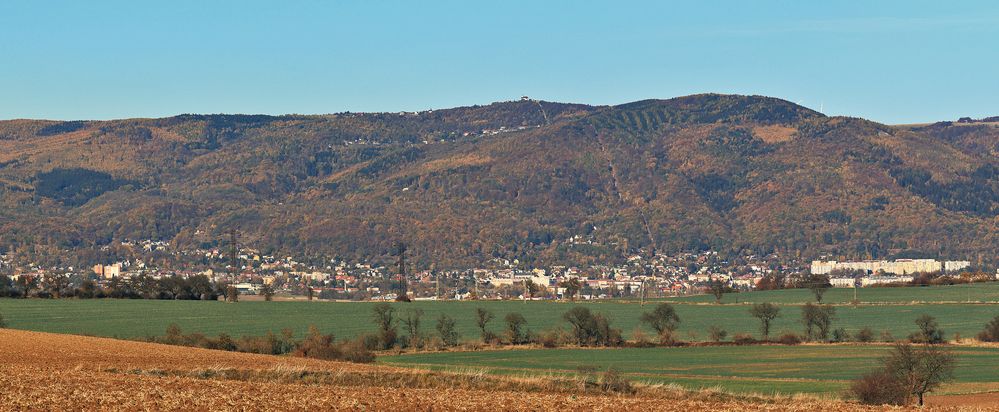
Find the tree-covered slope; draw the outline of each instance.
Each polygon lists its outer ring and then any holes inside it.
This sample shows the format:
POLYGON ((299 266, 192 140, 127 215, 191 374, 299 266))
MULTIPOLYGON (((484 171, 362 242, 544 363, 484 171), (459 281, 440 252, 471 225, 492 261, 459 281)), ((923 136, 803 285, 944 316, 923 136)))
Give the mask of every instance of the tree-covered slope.
POLYGON ((122 239, 165 239, 180 247, 217 242, 230 227, 239 229, 247 241, 266 250, 371 258, 382 258, 396 240, 408 243, 418 265, 445 267, 472 265, 500 256, 535 264, 614 262, 634 253, 703 249, 867 258, 916 253, 951 258, 988 259, 998 245, 999 181, 997 152, 988 150, 998 133, 988 129, 957 133, 944 127, 893 127, 853 118, 831 117, 775 98, 707 94, 605 107, 524 101, 415 113, 346 113, 317 116, 186 115, 169 118, 90 122, 0 121, 0 244, 16 253, 63 256, 62 250, 83 251, 122 239))

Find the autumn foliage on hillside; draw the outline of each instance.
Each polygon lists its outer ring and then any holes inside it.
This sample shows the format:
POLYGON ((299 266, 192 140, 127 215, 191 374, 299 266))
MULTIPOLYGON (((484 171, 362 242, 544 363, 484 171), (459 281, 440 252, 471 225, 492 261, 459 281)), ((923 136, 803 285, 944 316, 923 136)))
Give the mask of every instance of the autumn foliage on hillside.
POLYGON ((990 259, 999 245, 995 222, 999 209, 998 130, 989 124, 894 127, 854 118, 829 117, 786 101, 758 96, 697 95, 667 100, 647 100, 608 108, 528 100, 416 113, 345 113, 315 116, 185 115, 161 119, 61 122, 19 120, 0 122, 0 250, 38 262, 92 260, 93 251, 122 239, 165 239, 178 248, 217 244, 227 229, 238 228, 248 243, 266 251, 387 259, 395 242, 410 244, 414 267, 475 265, 498 256, 532 265, 610 263, 640 252, 714 249, 720 252, 779 253, 801 257, 880 258, 914 253, 971 260, 990 259))

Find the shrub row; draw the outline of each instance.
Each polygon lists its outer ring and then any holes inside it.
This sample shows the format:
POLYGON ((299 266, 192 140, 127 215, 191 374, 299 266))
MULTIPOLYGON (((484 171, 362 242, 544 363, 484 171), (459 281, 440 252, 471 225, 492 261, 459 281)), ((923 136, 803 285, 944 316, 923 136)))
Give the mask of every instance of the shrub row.
POLYGON ((361 363, 369 363, 374 361, 374 354, 369 351, 361 340, 337 342, 332 334, 322 334, 315 326, 310 326, 308 334, 303 340, 295 340, 292 330, 284 329, 280 335, 270 332, 262 336, 245 336, 237 339, 223 333, 213 338, 200 333, 184 334, 177 324, 171 324, 163 337, 150 337, 145 340, 152 342, 219 350, 276 355, 291 354, 296 356, 330 360, 338 360, 361 363))

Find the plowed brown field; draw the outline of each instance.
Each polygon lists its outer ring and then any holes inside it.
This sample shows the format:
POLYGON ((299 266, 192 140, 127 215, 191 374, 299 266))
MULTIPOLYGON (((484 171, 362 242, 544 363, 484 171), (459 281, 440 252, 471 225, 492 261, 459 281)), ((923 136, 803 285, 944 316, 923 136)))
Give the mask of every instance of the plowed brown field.
POLYGON ((826 410, 847 411, 876 410, 844 402, 803 399, 717 399, 697 394, 665 396, 661 392, 641 391, 636 395, 617 395, 530 391, 471 389, 432 382, 412 387, 382 383, 399 381, 391 377, 403 374, 416 375, 422 372, 389 367, 226 352, 99 338, 0 329, 0 409, 5 410, 289 410, 487 410, 652 410, 667 411, 732 410, 785 411, 826 410), (338 377, 328 381, 344 382, 343 377, 358 374, 376 378, 356 384, 330 384, 301 378, 311 374, 338 377), (251 379, 207 373, 222 370, 258 375, 251 379), (259 376, 274 376, 270 381, 259 376))

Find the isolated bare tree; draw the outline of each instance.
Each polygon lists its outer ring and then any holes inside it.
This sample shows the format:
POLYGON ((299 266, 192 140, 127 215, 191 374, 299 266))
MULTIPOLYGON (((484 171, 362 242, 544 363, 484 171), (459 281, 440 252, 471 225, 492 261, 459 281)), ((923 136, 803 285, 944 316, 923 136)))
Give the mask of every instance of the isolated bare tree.
POLYGON ((458 344, 460 336, 457 332, 454 319, 447 315, 442 313, 437 320, 436 329, 443 345, 446 347, 454 346, 458 344))
POLYGON ((476 322, 481 332, 481 337, 484 343, 488 343, 494 337, 493 333, 486 329, 488 324, 494 317, 493 313, 483 308, 476 308, 476 322))
POLYGON ((944 331, 940 329, 936 319, 932 316, 924 314, 916 318, 915 322, 920 331, 909 336, 911 341, 919 343, 936 344, 944 343, 944 331))
POLYGON ((408 336, 409 346, 413 348, 419 348, 423 346, 423 340, 420 328, 421 324, 421 320, 423 313, 422 309, 410 309, 402 320, 404 326, 408 336))
POLYGON ((819 305, 810 303, 806 303, 802 308, 802 322, 805 327, 805 333, 809 340, 825 340, 828 338, 832 322, 835 318, 835 307, 828 305, 819 305))
POLYGON ((715 297, 715 303, 720 305, 723 295, 728 291, 725 283, 719 279, 712 279, 709 283, 709 290, 711 294, 715 297))
POLYGON ((851 392, 861 402, 869 404, 885 404, 902 405, 909 404, 914 397, 921 407, 924 403, 925 394, 931 392, 952 379, 956 362, 953 354, 937 346, 925 345, 918 349, 909 343, 898 343, 882 360, 882 367, 859 378, 851 386, 851 392))
POLYGON ((821 303, 824 294, 828 289, 832 287, 829 276, 824 274, 812 274, 807 280, 807 286, 816 298, 816 302, 821 303))
POLYGON ((769 303, 760 303, 754 305, 750 310, 750 314, 760 320, 760 329, 764 340, 768 340, 771 324, 772 321, 779 316, 780 309, 776 305, 769 303))
POLYGON ((527 322, 523 315, 513 312, 515 313, 509 313, 505 316, 504 320, 506 324, 506 334, 511 344, 519 344, 526 343, 528 334, 524 329, 527 322))
POLYGON ((924 394, 932 391, 953 378, 955 358, 951 353, 935 346, 928 345, 919 350, 915 349, 911 344, 902 343, 897 345, 884 361, 886 370, 906 388, 910 394, 917 397, 919 406, 924 405, 924 394))
POLYGON ((670 335, 676 330, 680 323, 680 319, 672 305, 665 303, 660 303, 652 312, 646 312, 641 315, 641 321, 650 325, 657 333, 660 338, 670 335))
POLYGON ((395 345, 397 338, 397 328, 394 313, 395 309, 390 305, 386 303, 379 303, 373 309, 373 320, 378 328, 379 342, 382 349, 388 349, 395 345))

